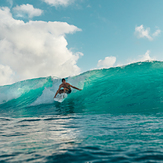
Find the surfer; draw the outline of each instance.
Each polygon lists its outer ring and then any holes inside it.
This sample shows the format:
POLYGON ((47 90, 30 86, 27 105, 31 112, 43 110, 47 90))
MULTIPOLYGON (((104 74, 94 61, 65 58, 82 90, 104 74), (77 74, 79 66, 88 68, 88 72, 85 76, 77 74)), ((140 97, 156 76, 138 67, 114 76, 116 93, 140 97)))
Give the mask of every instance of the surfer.
POLYGON ((62 83, 59 87, 59 88, 56 93, 54 97, 55 99, 58 93, 60 93, 58 94, 65 93, 70 94, 71 92, 71 87, 78 90, 83 90, 78 88, 74 86, 73 86, 66 82, 66 81, 63 77, 62 82, 62 83), (61 89, 62 88, 64 89, 61 89))

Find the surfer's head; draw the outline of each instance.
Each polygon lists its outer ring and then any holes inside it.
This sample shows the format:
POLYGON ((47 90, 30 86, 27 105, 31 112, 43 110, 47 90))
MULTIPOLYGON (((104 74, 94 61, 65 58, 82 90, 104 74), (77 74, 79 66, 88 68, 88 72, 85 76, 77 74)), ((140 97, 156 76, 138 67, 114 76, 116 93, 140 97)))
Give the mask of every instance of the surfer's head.
POLYGON ((66 81, 63 77, 62 82, 66 81))

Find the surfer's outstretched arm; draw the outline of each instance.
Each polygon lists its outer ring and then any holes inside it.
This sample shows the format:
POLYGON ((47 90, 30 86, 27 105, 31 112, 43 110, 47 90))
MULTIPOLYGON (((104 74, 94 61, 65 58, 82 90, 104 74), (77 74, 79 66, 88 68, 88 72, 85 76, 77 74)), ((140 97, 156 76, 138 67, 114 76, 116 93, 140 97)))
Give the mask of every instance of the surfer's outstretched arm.
POLYGON ((59 88, 56 93, 54 97, 55 99, 60 90, 61 86, 59 86, 59 88))
POLYGON ((80 89, 74 86, 70 85, 71 87, 78 90, 83 90, 81 89, 80 89))

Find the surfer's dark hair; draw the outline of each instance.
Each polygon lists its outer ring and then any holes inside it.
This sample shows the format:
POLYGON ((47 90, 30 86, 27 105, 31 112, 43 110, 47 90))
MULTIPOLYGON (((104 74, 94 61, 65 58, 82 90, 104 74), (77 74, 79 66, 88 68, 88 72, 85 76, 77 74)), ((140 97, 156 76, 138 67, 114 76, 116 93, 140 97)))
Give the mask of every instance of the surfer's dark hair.
POLYGON ((66 80, 64 79, 63 77, 62 82, 66 80))

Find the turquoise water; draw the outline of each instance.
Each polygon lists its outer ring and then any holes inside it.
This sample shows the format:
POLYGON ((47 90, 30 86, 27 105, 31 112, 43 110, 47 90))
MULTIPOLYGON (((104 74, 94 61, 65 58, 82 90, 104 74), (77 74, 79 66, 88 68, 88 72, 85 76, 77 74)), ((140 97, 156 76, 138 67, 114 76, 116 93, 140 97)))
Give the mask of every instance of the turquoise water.
POLYGON ((163 162, 163 139, 162 135, 163 131, 163 62, 154 61, 152 62, 144 62, 136 63, 125 66, 112 68, 108 69, 94 70, 86 72, 77 76, 67 78, 68 83, 83 89, 82 91, 73 90, 71 94, 62 103, 54 102, 53 97, 62 80, 54 77, 40 78, 23 81, 10 85, 0 87, 0 162, 163 162))

